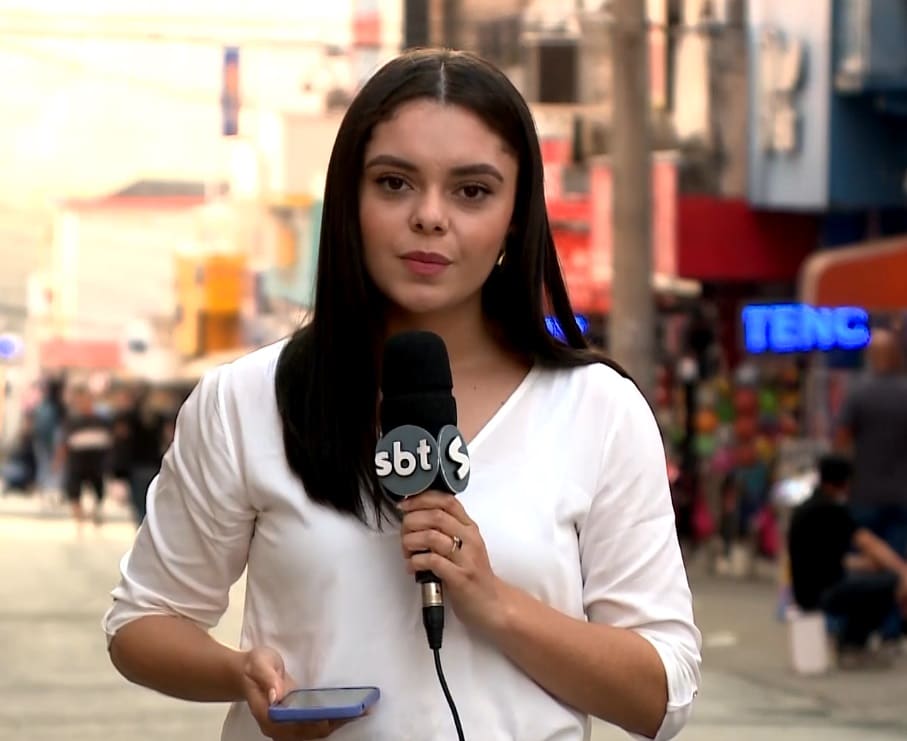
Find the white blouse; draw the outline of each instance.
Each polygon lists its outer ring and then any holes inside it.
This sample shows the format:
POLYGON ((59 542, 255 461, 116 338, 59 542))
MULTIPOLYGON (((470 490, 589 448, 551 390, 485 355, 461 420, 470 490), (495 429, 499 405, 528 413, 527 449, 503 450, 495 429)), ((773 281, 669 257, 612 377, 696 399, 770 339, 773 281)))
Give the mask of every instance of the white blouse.
MULTIPOLYGON (((130 621, 149 614, 179 615, 209 630, 227 609, 229 587, 248 569, 240 648, 272 646, 301 687, 376 685, 383 695, 371 714, 331 734, 332 741, 417 741, 455 739, 455 729, 436 677, 421 621, 419 589, 405 569, 396 526, 378 532, 311 500, 286 463, 274 386, 276 364, 284 343, 274 344, 207 374, 181 409, 174 441, 149 491, 147 516, 121 566, 122 577, 103 625, 109 637, 130 621)), ((658 741, 673 738, 687 721, 700 678, 700 635, 693 621, 691 594, 678 545, 661 438, 648 405, 632 383, 602 364, 562 370, 535 368, 470 444, 471 480, 460 501, 483 535, 495 574, 568 615, 632 630, 651 642, 664 663, 670 700, 658 741)), ((551 696, 488 642, 470 632, 448 608, 442 654, 445 672, 469 741, 577 741, 590 738, 589 718, 551 696)), ((234 703, 225 719, 222 741, 264 740, 245 703, 234 703)))

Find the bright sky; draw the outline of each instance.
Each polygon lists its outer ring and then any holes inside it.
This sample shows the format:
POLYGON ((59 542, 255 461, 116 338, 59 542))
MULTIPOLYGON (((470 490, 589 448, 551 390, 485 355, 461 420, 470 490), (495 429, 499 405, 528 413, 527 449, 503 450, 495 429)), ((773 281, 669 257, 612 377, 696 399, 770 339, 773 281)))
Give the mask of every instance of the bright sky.
POLYGON ((81 0, 0 0, 0 140, 0 204, 30 205, 58 197, 102 194, 142 177, 216 178, 227 168, 219 104, 223 42, 238 41, 241 46, 242 94, 247 109, 284 110, 300 106, 302 82, 325 83, 320 53, 304 46, 265 45, 274 36, 348 45, 352 0, 81 0), (178 41, 141 39, 152 31, 178 41), (133 35, 129 40, 115 37, 125 31, 133 35), (205 43, 187 43, 192 39, 208 39, 205 43))
POLYGON ((78 4, 70 0, 1 0, 0 5, 0 14, 9 11, 49 14, 72 13, 86 14, 145 15, 157 17, 202 17, 220 19, 271 20, 289 22, 294 20, 335 22, 346 18, 352 6, 352 0, 333 0, 327 3, 316 0, 79 0, 78 4))

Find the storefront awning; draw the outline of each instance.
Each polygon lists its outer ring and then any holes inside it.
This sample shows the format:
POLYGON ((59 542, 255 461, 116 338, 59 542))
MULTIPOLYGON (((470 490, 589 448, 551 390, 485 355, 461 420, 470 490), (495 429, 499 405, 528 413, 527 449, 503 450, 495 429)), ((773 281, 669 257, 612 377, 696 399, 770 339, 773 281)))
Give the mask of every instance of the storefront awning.
POLYGON ((680 196, 678 207, 678 239, 677 274, 693 280, 722 282, 794 281, 802 264, 818 243, 818 220, 814 215, 767 212, 754 210, 744 199, 728 199, 697 195, 680 196))
POLYGON ((55 338, 41 343, 39 349, 41 366, 46 370, 78 369, 85 370, 115 370, 121 366, 121 351, 120 346, 117 342, 98 340, 90 340, 59 338, 55 338))
POLYGON ((829 306, 858 306, 870 311, 889 311, 907 308, 907 235, 864 243, 855 246, 823 251, 810 257, 803 266, 800 277, 800 295, 803 302, 814 305, 829 306))

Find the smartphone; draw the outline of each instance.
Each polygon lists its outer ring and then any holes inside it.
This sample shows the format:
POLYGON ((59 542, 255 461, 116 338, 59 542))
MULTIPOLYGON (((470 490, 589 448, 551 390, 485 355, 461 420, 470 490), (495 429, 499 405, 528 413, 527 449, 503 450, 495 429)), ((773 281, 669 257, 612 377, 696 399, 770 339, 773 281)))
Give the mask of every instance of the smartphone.
POLYGON ((291 722, 347 719, 362 716, 381 697, 378 687, 344 687, 339 688, 301 689, 291 691, 283 698, 269 707, 269 719, 274 722, 291 722))

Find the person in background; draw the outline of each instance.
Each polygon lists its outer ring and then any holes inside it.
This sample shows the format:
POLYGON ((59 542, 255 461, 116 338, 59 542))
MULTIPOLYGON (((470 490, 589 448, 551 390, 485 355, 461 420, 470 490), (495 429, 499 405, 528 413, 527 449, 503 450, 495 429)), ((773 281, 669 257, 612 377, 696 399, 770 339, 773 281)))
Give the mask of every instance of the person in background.
POLYGON ((739 576, 753 575, 756 557, 770 555, 763 552, 759 528, 765 525, 765 510, 769 500, 771 472, 769 467, 759 456, 755 445, 751 442, 739 442, 735 450, 735 466, 723 477, 719 488, 720 526, 723 554, 716 562, 716 567, 719 572, 733 573, 739 576))
POLYGON ((719 519, 719 530, 722 548, 722 553, 719 565, 719 570, 728 570, 734 545, 737 543, 740 533, 738 494, 733 472, 729 472, 723 476, 719 487, 718 500, 720 514, 719 519))
POLYGON ((9 453, 2 465, 2 489, 3 493, 8 491, 26 494, 31 494, 36 482, 37 468, 37 462, 35 452, 34 429, 33 415, 29 413, 24 416, 14 444, 10 448, 9 453))
POLYGON ((852 467, 847 459, 838 455, 827 455, 819 463, 820 482, 813 496, 794 510, 788 534, 789 559, 794 600, 805 611, 823 610, 837 626, 839 665, 843 668, 859 668, 886 661, 886 652, 873 655, 866 650, 871 633, 878 631, 893 607, 907 612, 907 562, 881 539, 864 527, 860 527, 851 515, 847 503, 852 467))
POLYGON ((64 491, 80 533, 85 519, 85 514, 81 503, 83 486, 87 484, 94 490, 96 503, 92 515, 96 526, 102 525, 102 509, 105 492, 105 476, 107 472, 109 457, 113 442, 111 423, 95 412, 93 397, 87 387, 79 385, 72 389, 69 407, 63 427, 62 439, 58 451, 58 465, 63 471, 64 491))
MULTIPOLYGON (((886 329, 875 329, 867 353, 869 372, 866 378, 856 383, 843 405, 836 440, 838 451, 852 456, 854 468, 851 508, 855 521, 881 538, 901 557, 907 556, 907 376, 903 372, 903 360, 895 333, 886 329)), ((891 644, 893 651, 899 644, 904 623, 898 612, 893 612, 886 623, 882 637, 891 644)))
POLYGON ((33 439, 36 464, 36 481, 39 495, 46 506, 55 507, 59 501, 59 481, 55 471, 54 461, 60 438, 65 412, 63 400, 63 390, 66 382, 61 378, 47 378, 42 385, 42 396, 34 411, 34 430, 33 439))
POLYGON ((133 514, 136 526, 140 526, 145 519, 147 490, 150 484, 159 471, 164 450, 169 443, 167 425, 171 415, 166 401, 148 387, 124 388, 118 391, 116 398, 116 413, 114 425, 115 442, 115 468, 119 477, 125 480, 128 484, 133 514))

